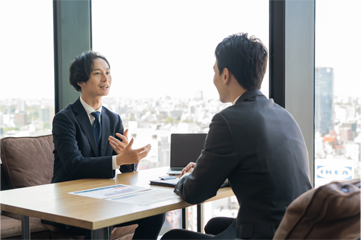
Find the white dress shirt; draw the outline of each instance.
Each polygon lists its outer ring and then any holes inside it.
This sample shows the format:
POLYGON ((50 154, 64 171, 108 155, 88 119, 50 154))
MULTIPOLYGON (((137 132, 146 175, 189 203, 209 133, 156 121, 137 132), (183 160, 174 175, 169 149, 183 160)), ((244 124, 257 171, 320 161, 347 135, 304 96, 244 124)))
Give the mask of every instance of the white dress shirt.
MULTIPOLYGON (((80 97, 80 101, 85 110, 86 111, 90 121, 92 127, 95 120, 95 118, 91 113, 96 111, 101 113, 102 107, 102 103, 100 106, 97 110, 95 110, 90 106, 80 97)), ((112 166, 113 170, 119 169, 120 165, 119 167, 116 163, 116 155, 115 155, 113 156, 112 157, 112 166)), ((99 122, 101 123, 101 118, 100 116, 99 122)))
POLYGON ((242 95, 242 94, 236 98, 233 102, 232 105, 234 105, 237 101, 242 95))

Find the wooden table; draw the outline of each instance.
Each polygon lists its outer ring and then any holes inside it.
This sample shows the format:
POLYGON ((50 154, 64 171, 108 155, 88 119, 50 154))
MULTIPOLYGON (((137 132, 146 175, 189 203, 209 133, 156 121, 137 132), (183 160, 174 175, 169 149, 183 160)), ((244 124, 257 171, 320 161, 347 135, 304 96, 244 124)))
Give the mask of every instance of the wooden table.
MULTIPOLYGON (((155 215, 173 210, 187 207, 192 205, 178 198, 143 206, 132 204, 128 204, 101 199, 79 196, 67 193, 71 192, 119 184, 132 185, 148 188, 161 189, 173 194, 173 188, 156 186, 149 186, 149 180, 156 179, 160 176, 164 176, 168 167, 158 168, 123 174, 119 174, 113 179, 87 179, 77 180, 60 183, 43 185, 10 190, 0 192, 1 210, 23 215, 22 216, 22 223, 23 239, 30 239, 29 217, 33 217, 92 230, 92 239, 99 239, 97 238, 109 239, 109 227, 118 224, 155 215)), ((216 196, 206 201, 211 201, 235 195, 230 187, 219 189, 216 196)))

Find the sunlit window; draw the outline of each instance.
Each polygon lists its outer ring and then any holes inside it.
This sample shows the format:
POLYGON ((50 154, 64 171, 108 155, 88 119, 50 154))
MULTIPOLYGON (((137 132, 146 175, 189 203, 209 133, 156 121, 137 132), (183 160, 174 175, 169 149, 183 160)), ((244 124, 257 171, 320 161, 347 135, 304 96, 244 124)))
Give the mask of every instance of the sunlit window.
POLYGON ((0 1, 0 9, 2 10, 0 15, 1 35, 1 61, 2 71, 0 93, 0 138, 11 136, 34 136, 47 134, 51 133, 51 124, 54 114, 54 72, 53 49, 53 14, 52 1, 45 0, 35 1, 20 0, 18 1, 0 1))
MULTIPOLYGON (((142 147, 150 142, 152 149, 146 158, 141 161, 138 169, 145 169, 169 165, 170 152, 170 133, 195 132, 208 132, 212 116, 231 104, 221 104, 218 94, 213 82, 213 66, 215 62, 214 52, 217 44, 229 35, 241 32, 246 32, 259 38, 268 46, 269 24, 269 9, 267 0, 255 1, 167 1, 163 0, 147 1, 108 1, 92 0, 93 50, 97 51, 107 57, 111 65, 113 82, 111 92, 103 101, 106 106, 120 115, 126 128, 129 128, 130 136, 136 140, 134 146, 142 147), (223 5, 227 5, 227 11, 219 11, 223 5)), ((204 222, 215 216, 233 216, 238 207, 237 200, 230 198, 204 204, 204 222)), ((168 212, 164 227, 161 234, 170 229, 180 227, 180 210, 168 212)), ((196 208, 189 208, 188 215, 189 229, 196 230, 196 208)), ((267 71, 261 91, 268 97, 268 72, 267 71)))
POLYGON ((361 80, 359 72, 360 58, 361 50, 358 46, 361 40, 361 36, 360 31, 356 30, 360 27, 361 17, 359 10, 361 7, 361 2, 357 0, 340 1, 336 0, 316 1, 316 36, 315 57, 316 61, 315 76, 315 185, 316 187, 334 180, 341 180, 361 177, 360 149, 361 143, 361 80))

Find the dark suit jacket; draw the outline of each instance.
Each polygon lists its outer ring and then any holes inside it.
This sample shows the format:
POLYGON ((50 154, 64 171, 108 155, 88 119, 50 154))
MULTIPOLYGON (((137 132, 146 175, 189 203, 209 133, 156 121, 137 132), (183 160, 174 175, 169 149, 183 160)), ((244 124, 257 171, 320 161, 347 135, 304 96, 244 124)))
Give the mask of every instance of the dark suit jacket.
POLYGON ((182 178, 176 186, 175 191, 181 198, 190 203, 197 204, 216 195, 218 189, 227 178, 238 200, 240 207, 236 221, 226 230, 215 237, 221 239, 245 238, 258 239, 271 239, 275 232, 284 214, 286 207, 298 196, 312 187, 309 180, 308 155, 302 134, 297 124, 293 118, 286 110, 265 97, 259 90, 249 90, 239 98, 236 104, 225 109, 213 117, 203 150, 196 163, 193 173, 186 177, 182 178))
MULTIPOLYGON (((103 106, 101 115, 102 137, 101 135, 100 149, 98 149, 91 124, 87 114, 79 99, 72 104, 69 104, 66 108, 57 113, 53 120, 53 130, 52 130, 54 146, 55 148, 53 152, 55 157, 54 164, 54 171, 52 181, 53 183, 86 178, 113 178, 115 175, 115 170, 112 169, 112 156, 117 154, 113 150, 108 141, 110 135, 116 138, 115 133, 124 133, 124 129, 120 117, 103 106)), ((124 165, 120 167, 120 172, 130 172, 136 170, 136 165, 124 165)))

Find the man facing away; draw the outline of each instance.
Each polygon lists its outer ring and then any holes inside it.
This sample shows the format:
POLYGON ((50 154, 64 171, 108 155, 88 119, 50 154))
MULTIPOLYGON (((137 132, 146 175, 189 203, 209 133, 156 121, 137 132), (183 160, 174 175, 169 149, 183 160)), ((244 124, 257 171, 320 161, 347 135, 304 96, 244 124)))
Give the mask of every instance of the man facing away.
MULTIPOLYGON (((55 158, 54 163, 53 183, 86 178, 113 178, 115 175, 115 170, 119 169, 122 173, 136 171, 138 162, 147 155, 151 147, 150 144, 140 149, 132 149, 133 139, 128 142, 127 134, 128 130, 124 130, 121 118, 116 114, 112 112, 102 105, 102 97, 108 95, 111 86, 112 80, 109 63, 107 59, 95 52, 89 51, 75 58, 72 62, 70 68, 70 83, 76 90, 81 92, 80 97, 73 104, 69 104, 66 108, 57 113, 53 121, 53 130, 54 154, 55 158)), ((117 226, 122 226, 134 224, 139 224, 132 239, 156 239, 163 224, 164 220, 164 214, 150 217, 119 225, 117 226)), ((90 237, 90 230, 65 225, 69 232, 90 237)), ((89 211, 98 211, 96 208, 89 211)))
POLYGON ((195 163, 190 163, 183 169, 182 176, 175 188, 175 192, 184 200, 193 204, 198 204, 216 195, 217 191, 224 181, 228 179, 231 187, 238 200, 240 207, 237 218, 212 218, 205 227, 206 234, 197 233, 184 230, 172 230, 164 235, 162 239, 272 239, 288 205, 301 194, 311 188, 308 165, 308 154, 302 134, 296 122, 290 114, 271 99, 267 99, 259 90, 266 70, 268 55, 267 49, 259 39, 243 34, 229 36, 219 43, 215 51, 216 61, 214 65, 214 84, 218 91, 221 103, 231 102, 232 106, 225 109, 214 116, 201 154, 195 163))

